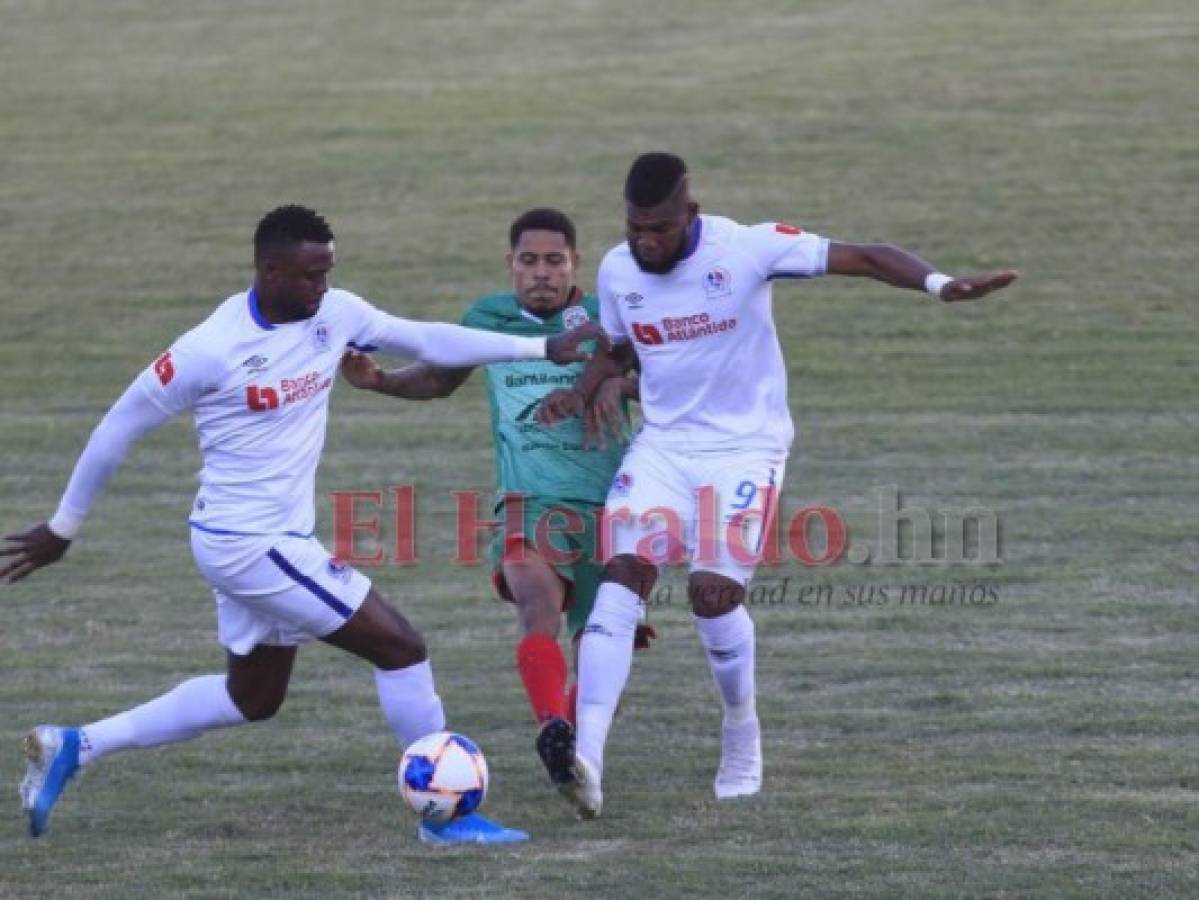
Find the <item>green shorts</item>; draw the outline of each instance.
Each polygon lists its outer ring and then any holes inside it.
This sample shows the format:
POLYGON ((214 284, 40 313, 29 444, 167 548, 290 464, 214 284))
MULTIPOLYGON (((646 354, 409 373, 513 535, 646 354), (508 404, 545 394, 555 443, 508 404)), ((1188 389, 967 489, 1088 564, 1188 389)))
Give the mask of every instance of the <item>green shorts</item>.
POLYGON ((502 572, 502 562, 530 546, 550 563, 567 585, 564 607, 569 635, 573 638, 582 631, 592 610, 604 566, 598 559, 598 522, 604 505, 544 497, 526 496, 517 501, 510 498, 496 505, 495 514, 499 523, 493 530, 489 544, 489 559, 491 563, 493 584, 499 596, 509 602, 513 602, 502 572), (521 516, 518 522, 511 516, 521 516))

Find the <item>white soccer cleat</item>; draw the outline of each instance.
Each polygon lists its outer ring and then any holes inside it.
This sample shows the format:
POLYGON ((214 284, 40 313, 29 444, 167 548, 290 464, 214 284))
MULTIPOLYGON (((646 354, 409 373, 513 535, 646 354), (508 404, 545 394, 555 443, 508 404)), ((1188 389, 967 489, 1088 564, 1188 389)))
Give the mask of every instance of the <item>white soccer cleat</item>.
POLYGON ((560 784, 558 788, 561 794, 573 804, 582 818, 591 819, 599 817, 603 802, 600 776, 598 770, 577 754, 574 761, 574 778, 568 782, 560 784))
POLYGON ((721 800, 756 794, 761 791, 763 766, 759 723, 756 718, 738 726, 722 726, 722 753, 720 765, 714 782, 715 796, 721 800))

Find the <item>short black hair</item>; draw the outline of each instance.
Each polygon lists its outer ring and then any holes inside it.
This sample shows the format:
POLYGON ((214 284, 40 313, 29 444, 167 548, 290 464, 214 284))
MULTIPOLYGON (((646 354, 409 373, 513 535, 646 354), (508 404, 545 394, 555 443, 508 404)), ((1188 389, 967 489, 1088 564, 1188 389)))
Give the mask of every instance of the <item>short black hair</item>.
POLYGON ((312 209, 299 205, 291 204, 278 207, 266 214, 258 223, 254 236, 255 259, 277 252, 283 248, 306 242, 329 243, 334 240, 333 232, 324 218, 312 209))
POLYGON ((576 233, 574 224, 566 214, 555 208, 541 207, 531 209, 523 213, 514 220, 510 227, 509 234, 510 248, 515 248, 524 232, 532 230, 544 230, 562 234, 571 250, 576 249, 576 233))
POLYGON ((631 166, 625 181, 624 195, 627 202, 645 208, 656 206, 669 198, 678 186, 680 180, 688 174, 685 162, 679 156, 665 152, 651 152, 640 155, 631 166))

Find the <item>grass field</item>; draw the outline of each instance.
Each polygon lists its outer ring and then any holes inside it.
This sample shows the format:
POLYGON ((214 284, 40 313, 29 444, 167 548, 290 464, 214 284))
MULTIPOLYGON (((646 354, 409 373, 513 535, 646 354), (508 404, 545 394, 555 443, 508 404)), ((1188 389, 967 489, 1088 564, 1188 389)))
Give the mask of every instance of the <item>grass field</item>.
MULTIPOLYGON (((874 1, 558 0, 289 3, 0 0, 0 369, 0 529, 12 531, 49 515, 91 427, 141 365, 247 281, 250 232, 261 212, 288 200, 316 205, 338 231, 339 283, 407 316, 455 319, 472 297, 502 285, 505 227, 522 208, 547 202, 571 211, 581 230, 587 285, 602 251, 621 238, 620 178, 636 152, 667 147, 687 157, 703 208, 749 221, 784 219, 844 240, 888 240, 922 252, 948 272, 1014 265, 1024 278, 1003 297, 964 309, 872 285, 829 280, 775 290, 799 434, 788 471, 788 504, 829 503, 867 537, 878 487, 896 485, 911 507, 994 510, 1002 523, 1002 565, 790 566, 762 574, 762 584, 831 585, 839 598, 897 586, 987 585, 996 601, 982 605, 758 604, 760 710, 766 731, 767 787, 759 798, 717 807, 709 786, 719 751, 716 697, 678 590, 650 611, 665 637, 638 661, 610 746, 605 817, 580 824, 544 785, 512 659, 515 617, 491 599, 484 570, 450 565, 451 489, 487 489, 492 481, 478 377, 451 402, 404 406, 337 387, 320 490, 417 485, 422 564, 371 573, 425 632, 452 725, 482 742, 494 771, 490 812, 536 835, 519 849, 428 851, 393 788, 394 743, 378 712, 369 669, 324 647, 302 652, 288 705, 274 722, 98 763, 66 795, 47 840, 29 842, 15 799, 0 837, 0 896, 1164 897, 1199 896, 1199 576, 1196 310, 1189 270, 1199 218, 1199 8, 1188 0, 874 1)), ((185 521, 198 461, 191 425, 174 424, 145 442, 116 477, 66 562, 0 594, 0 786, 20 778, 19 736, 37 721, 88 722, 221 666, 208 592, 189 559, 185 521)))

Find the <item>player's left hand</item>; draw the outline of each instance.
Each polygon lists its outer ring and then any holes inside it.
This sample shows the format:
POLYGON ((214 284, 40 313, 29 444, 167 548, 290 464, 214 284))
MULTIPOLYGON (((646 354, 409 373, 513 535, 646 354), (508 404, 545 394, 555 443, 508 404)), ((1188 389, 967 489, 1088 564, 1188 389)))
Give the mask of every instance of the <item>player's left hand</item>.
POLYGON ((655 628, 647 623, 643 622, 637 624, 634 636, 634 650, 646 650, 650 648, 652 641, 658 638, 658 634, 655 628))
POLYGON ((72 542, 55 534, 45 522, 23 533, 6 535, 4 539, 14 546, 0 547, 0 557, 16 557, 0 569, 0 578, 11 584, 23 579, 37 569, 58 561, 66 552, 72 542))
POLYGON ((619 442, 626 436, 626 422, 622 401, 624 394, 624 376, 606 379, 600 386, 586 410, 585 421, 585 445, 603 449, 606 445, 609 437, 619 442))
POLYGON ((956 277, 941 288, 940 299, 946 302, 980 299, 988 294, 1006 287, 1018 278, 1018 272, 1013 270, 1004 270, 996 272, 956 277))
POLYGON ((354 388, 374 390, 382 383, 383 371, 368 354, 347 349, 343 355, 341 362, 341 373, 354 388))
POLYGON ((590 322, 548 338, 546 344, 546 358, 559 365, 590 360, 590 353, 578 349, 581 344, 593 340, 606 352, 611 350, 610 339, 598 323, 590 322))

